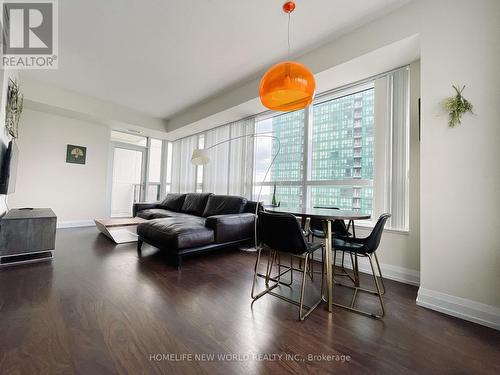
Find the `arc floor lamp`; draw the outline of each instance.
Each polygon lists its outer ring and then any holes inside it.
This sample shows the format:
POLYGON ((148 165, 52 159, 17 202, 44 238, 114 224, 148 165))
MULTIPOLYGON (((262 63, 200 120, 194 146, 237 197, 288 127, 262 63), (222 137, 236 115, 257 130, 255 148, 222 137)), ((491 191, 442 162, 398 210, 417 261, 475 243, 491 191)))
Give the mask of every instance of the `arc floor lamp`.
MULTIPOLYGON (((224 140, 204 149, 194 149, 192 155, 191 159, 191 163, 195 165, 205 165, 210 162, 209 151, 215 148, 220 145, 231 142, 235 140, 246 138, 269 138, 277 144, 277 148, 276 152, 272 157, 271 162, 268 167, 263 178, 262 182, 265 182, 271 168, 280 152, 281 148, 281 144, 279 139, 275 136, 268 134, 260 133, 255 133, 239 136, 224 140)), ((261 184, 258 195, 256 200, 257 202, 255 214, 257 217, 258 213, 263 184, 261 184)), ((257 232, 257 220, 255 220, 255 224, 254 237, 255 248, 257 249, 258 245, 257 232)))

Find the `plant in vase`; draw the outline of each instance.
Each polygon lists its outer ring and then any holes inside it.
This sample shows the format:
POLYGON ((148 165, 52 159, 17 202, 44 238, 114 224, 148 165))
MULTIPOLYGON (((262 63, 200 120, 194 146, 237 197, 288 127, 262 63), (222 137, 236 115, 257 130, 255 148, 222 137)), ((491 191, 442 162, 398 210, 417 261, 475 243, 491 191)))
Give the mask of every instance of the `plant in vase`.
POLYGON ((271 205, 275 207, 279 207, 280 206, 280 202, 277 201, 276 196, 276 184, 274 184, 271 205))

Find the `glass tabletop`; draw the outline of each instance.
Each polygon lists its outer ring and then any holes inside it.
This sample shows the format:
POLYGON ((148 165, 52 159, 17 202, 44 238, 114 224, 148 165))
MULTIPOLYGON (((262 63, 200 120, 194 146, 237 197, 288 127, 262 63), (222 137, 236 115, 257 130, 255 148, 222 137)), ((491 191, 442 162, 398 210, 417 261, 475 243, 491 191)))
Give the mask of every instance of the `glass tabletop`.
POLYGON ((320 219, 327 220, 361 220, 370 219, 371 215, 358 212, 350 210, 343 210, 326 208, 304 207, 271 207, 267 206, 269 207, 265 207, 265 211, 269 212, 280 213, 289 213, 293 215, 299 216, 303 216, 320 219))

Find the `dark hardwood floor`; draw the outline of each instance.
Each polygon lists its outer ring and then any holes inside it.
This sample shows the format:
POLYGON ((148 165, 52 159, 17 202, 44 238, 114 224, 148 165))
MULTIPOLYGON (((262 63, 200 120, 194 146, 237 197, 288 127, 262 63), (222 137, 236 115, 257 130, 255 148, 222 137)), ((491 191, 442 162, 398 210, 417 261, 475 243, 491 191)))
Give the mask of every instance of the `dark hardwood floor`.
MULTIPOLYGON (((145 244, 141 260, 137 256, 134 244, 115 245, 92 228, 58 230, 56 256, 52 263, 41 263, 0 269, 0 374, 152 374, 156 373, 259 374, 272 373, 407 374, 500 374, 500 332, 415 306, 417 287, 386 281, 386 317, 380 321, 337 308, 329 315, 322 304, 305 322, 298 322, 297 308, 271 296, 264 296, 251 307, 250 290, 255 254, 229 250, 187 258, 181 271, 177 271, 164 256, 145 244), (248 353, 275 354, 290 354, 295 360, 245 360, 248 353), (182 355, 216 354, 215 360, 182 360, 182 355), (308 359, 311 354, 349 356, 349 360, 308 359), (217 360, 217 355, 240 354, 235 360, 217 360), (167 360, 169 353, 177 356, 167 360)), ((334 292, 338 299, 348 297, 340 287, 334 292)), ((368 295, 366 305, 375 306, 368 295)))

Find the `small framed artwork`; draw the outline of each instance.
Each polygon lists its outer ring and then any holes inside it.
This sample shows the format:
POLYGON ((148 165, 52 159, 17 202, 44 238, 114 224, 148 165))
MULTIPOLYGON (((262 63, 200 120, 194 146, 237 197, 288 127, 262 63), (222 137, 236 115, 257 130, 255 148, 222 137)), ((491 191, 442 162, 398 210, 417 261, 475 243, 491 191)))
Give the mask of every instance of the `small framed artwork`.
POLYGON ((86 162, 86 147, 81 146, 71 145, 68 144, 67 147, 66 162, 68 163, 85 164, 86 162))

